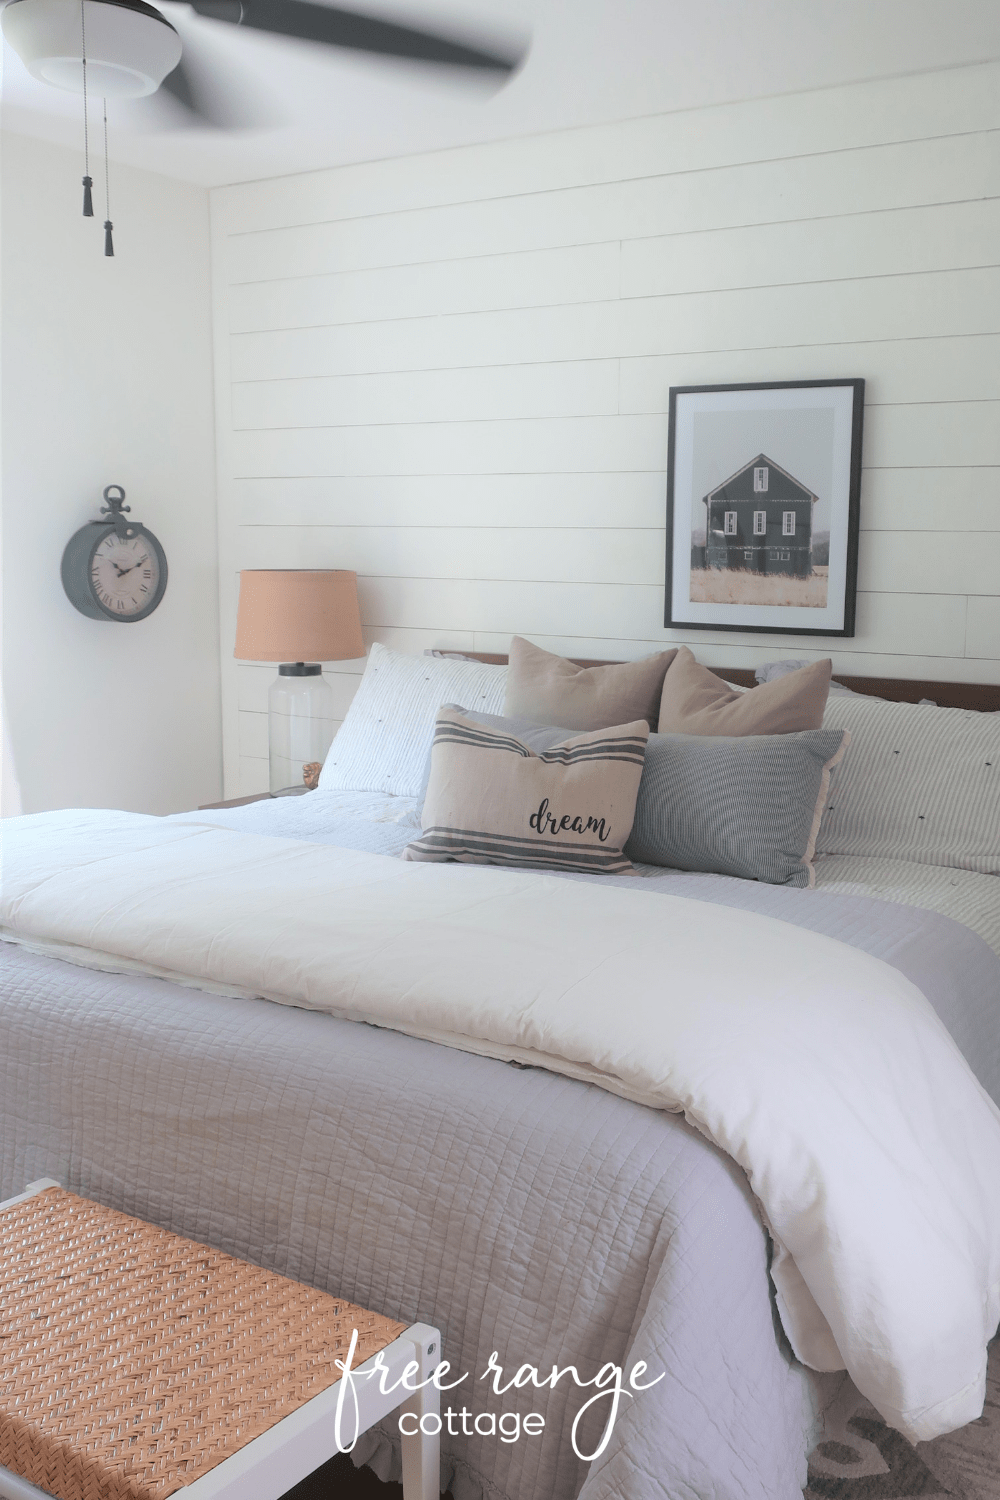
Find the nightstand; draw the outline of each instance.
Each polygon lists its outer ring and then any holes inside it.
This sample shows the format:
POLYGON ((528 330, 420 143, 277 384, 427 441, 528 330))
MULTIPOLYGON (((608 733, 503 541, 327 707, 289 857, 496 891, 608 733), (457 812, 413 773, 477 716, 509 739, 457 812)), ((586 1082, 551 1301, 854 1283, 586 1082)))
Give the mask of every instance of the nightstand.
POLYGON ((197 810, 211 810, 233 808, 251 804, 257 801, 281 797, 298 796, 306 793, 313 789, 303 786, 296 786, 283 789, 274 793, 270 792, 254 794, 242 797, 199 806, 197 810))

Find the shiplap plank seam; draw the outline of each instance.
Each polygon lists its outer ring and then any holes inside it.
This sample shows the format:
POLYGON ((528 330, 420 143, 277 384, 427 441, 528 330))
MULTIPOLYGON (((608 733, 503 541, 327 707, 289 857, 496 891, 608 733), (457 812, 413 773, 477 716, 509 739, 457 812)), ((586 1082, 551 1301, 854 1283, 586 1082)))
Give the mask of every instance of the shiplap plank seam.
MULTIPOLYGON (((599 297, 560 301, 506 305, 471 312, 465 309, 385 318, 344 319, 320 324, 292 324, 258 329, 233 331, 232 336, 292 332, 307 328, 336 328, 390 327, 395 324, 411 324, 424 321, 438 323, 441 319, 513 313, 536 313, 549 309, 615 305, 642 302, 660 303, 709 296, 724 297, 728 295, 813 287, 864 285, 880 281, 900 281, 915 277, 950 276, 1000 270, 1000 261, 988 261, 971 265, 956 265, 812 280, 768 282, 747 285, 742 284, 707 290, 703 289, 628 295, 615 298, 599 297)), ((554 363, 567 361, 544 361, 554 363)))
MULTIPOLYGON (((475 424, 496 424, 513 421, 522 422, 544 422, 581 419, 592 419, 656 415, 656 412, 598 414, 585 412, 561 412, 557 415, 544 414, 535 416, 454 418, 422 418, 409 422, 400 421, 336 422, 289 424, 276 424, 256 423, 233 427, 233 431, 293 431, 304 432, 348 429, 355 430, 379 430, 398 427, 462 427, 475 424)), ((865 409, 868 414, 878 410, 907 411, 916 408, 951 408, 961 406, 1000 406, 1000 397, 982 397, 947 400, 900 402, 868 402, 865 409)), ((340 377, 302 377, 309 380, 337 379, 340 377)), ((667 411, 665 402, 662 411, 667 411)))
POLYGON ((229 282, 230 288, 268 285, 277 282, 309 280, 322 276, 357 276, 437 266, 458 265, 485 260, 493 261, 579 248, 595 248, 615 243, 639 246, 663 240, 677 240, 696 236, 738 234, 757 229, 768 229, 879 217, 931 210, 978 206, 1000 202, 1000 194, 982 194, 967 199, 926 201, 916 205, 864 209, 775 220, 750 220, 744 223, 727 224, 713 229, 696 228, 671 230, 621 239, 576 240, 531 250, 485 251, 459 256, 442 256, 431 259, 381 263, 371 267, 357 267, 334 271, 291 273, 281 276, 234 279, 229 282))
MULTIPOLYGON (((891 336, 876 336, 869 340, 853 338, 841 340, 766 346, 764 352, 859 345, 866 344, 891 344, 962 338, 993 338, 1000 334, 1000 316, 997 328, 965 333, 921 333, 891 336)), ((373 372, 362 370, 337 372, 337 377, 313 376, 291 377, 297 379, 330 378, 345 378, 352 375, 363 376, 373 373, 381 375, 434 373, 443 370, 459 371, 473 369, 510 368, 512 363, 507 361, 499 364, 493 363, 446 366, 407 367, 397 370, 381 370, 373 372)), ((724 354, 755 353, 762 348, 757 345, 670 350, 671 355, 693 357, 724 354)), ((308 325, 302 329, 260 329, 231 332, 228 338, 267 338, 289 332, 320 331, 341 325, 308 325)), ((613 356, 593 355, 577 359, 568 357, 536 361, 547 364, 574 364, 586 362, 602 362, 613 356)), ((651 359, 667 355, 625 355, 618 356, 622 361, 651 359)), ((505 313, 518 309, 497 309, 505 313)), ((534 308, 520 311, 540 311, 534 308)), ((690 293, 700 296, 705 293, 690 293)))
MULTIPOLYGON (((341 167, 322 175, 339 203, 427 202, 427 193, 440 199, 442 179, 450 183, 453 196, 474 197, 484 181, 531 181, 544 190, 568 181, 584 183, 601 175, 601 163, 627 155, 661 162, 669 148, 685 150, 689 162, 724 159, 737 166, 748 141, 760 152, 781 155, 790 137, 804 142, 853 140, 863 145, 905 137, 910 120, 933 121, 940 132, 975 131, 995 125, 998 114, 997 62, 984 59, 913 74, 840 84, 782 95, 637 117, 613 124, 580 126, 341 167)), ((315 173, 219 189, 231 228, 245 221, 251 204, 257 222, 246 227, 259 230, 261 220, 287 223, 306 193, 315 198, 315 173)))
MULTIPOLYGON (((267 482, 310 483, 333 479, 392 480, 440 478, 449 481, 472 479, 496 478, 506 480, 513 478, 543 478, 547 480, 578 476, 579 471, 569 470, 540 471, 536 469, 499 473, 492 469, 488 471, 476 470, 459 471, 455 470, 439 476, 420 473, 406 475, 395 472, 380 473, 368 470, 363 476, 326 474, 313 475, 256 473, 251 475, 231 476, 236 483, 267 482)), ((666 471, 664 466, 598 471, 601 478, 608 474, 624 477, 637 477, 643 475, 665 476, 666 471)), ((862 472, 909 472, 909 465, 880 465, 862 464, 862 472)), ((1000 465, 954 465, 938 466, 922 464, 913 468, 918 472, 941 467, 949 469, 986 468, 999 471, 1000 465)), ((595 471, 583 471, 592 476, 595 471)))
MULTIPOLYGON (((251 522, 241 521, 236 524, 242 530, 315 530, 338 531, 370 530, 378 533, 415 530, 440 532, 447 535, 455 530, 454 525, 413 522, 381 522, 368 525, 363 522, 251 522)), ((968 537, 966 531, 939 526, 918 528, 921 535, 954 536, 968 537)), ((607 527, 602 529, 661 536, 664 529, 660 526, 607 527)), ((859 532, 868 535, 898 535, 899 528, 866 525, 862 522, 859 532)), ((495 531, 519 531, 527 528, 516 526, 505 526, 501 523, 484 522, 468 529, 495 531)), ((547 522, 543 530, 579 531, 593 532, 594 527, 580 528, 568 523, 561 527, 547 522)), ((1000 531, 1000 512, 993 527, 976 527, 990 534, 1000 531)), ((1000 576, 998 576, 998 593, 1000 593, 1000 576)))
POLYGON ((933 143, 1000 135, 1000 127, 982 127, 977 129, 910 136, 904 138, 774 156, 680 168, 673 171, 611 176, 586 182, 474 198, 464 197, 395 209, 329 218, 323 218, 259 228, 227 231, 227 239, 241 239, 258 234, 290 233, 296 230, 362 222, 369 219, 394 218, 410 214, 488 204, 500 204, 539 198, 551 199, 562 193, 585 191, 592 188, 629 186, 721 172, 783 165, 933 143))

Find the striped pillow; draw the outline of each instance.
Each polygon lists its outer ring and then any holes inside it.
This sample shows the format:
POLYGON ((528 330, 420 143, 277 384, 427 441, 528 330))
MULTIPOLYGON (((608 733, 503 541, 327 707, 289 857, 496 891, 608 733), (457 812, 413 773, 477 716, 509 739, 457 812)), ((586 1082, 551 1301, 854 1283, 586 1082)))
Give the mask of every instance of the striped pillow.
POLYGON ((330 749, 319 778, 319 790, 375 791, 401 796, 418 796, 422 790, 424 766, 433 735, 436 715, 441 705, 458 698, 484 712, 499 713, 504 697, 507 668, 478 662, 407 656, 375 643, 371 648, 364 676, 330 749))
POLYGON ((816 881, 813 863, 816 839, 832 776, 851 740, 844 731, 813 730, 769 735, 696 736, 683 733, 650 736, 627 853, 637 862, 791 886, 812 887, 816 881))
POLYGON ((816 853, 888 858, 1000 875, 1000 714, 870 699, 869 697, 830 697, 824 715, 824 728, 849 729, 852 745, 822 818, 816 853))
POLYGON ((646 720, 572 736, 538 753, 511 733, 476 723, 461 710, 449 705, 438 713, 422 819, 423 836, 405 849, 403 859, 494 864, 589 873, 624 874, 633 870, 622 850, 632 827, 649 728, 646 720))

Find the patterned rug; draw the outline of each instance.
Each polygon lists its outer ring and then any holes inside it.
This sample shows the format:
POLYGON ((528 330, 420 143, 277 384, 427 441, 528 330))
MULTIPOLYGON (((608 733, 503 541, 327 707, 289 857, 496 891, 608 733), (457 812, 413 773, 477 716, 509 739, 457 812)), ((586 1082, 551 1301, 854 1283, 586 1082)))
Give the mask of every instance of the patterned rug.
POLYGON ((914 1446, 885 1424, 868 1402, 848 1382, 844 1396, 828 1417, 828 1437, 812 1454, 804 1500, 919 1500, 949 1497, 953 1500, 997 1500, 1000 1495, 1000 1338, 991 1344, 985 1409, 981 1418, 954 1433, 914 1446))

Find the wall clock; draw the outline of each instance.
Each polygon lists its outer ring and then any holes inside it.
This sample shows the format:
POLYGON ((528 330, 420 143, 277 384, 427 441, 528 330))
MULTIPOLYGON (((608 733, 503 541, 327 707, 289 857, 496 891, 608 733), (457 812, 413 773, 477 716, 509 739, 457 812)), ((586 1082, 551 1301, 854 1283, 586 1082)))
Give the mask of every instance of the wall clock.
POLYGON ((99 518, 82 527, 70 539, 62 556, 61 574, 65 593, 76 609, 91 619, 132 623, 148 617, 162 601, 167 582, 167 560, 159 540, 140 523, 126 520, 125 490, 119 485, 109 485, 103 492, 106 503, 99 518))

